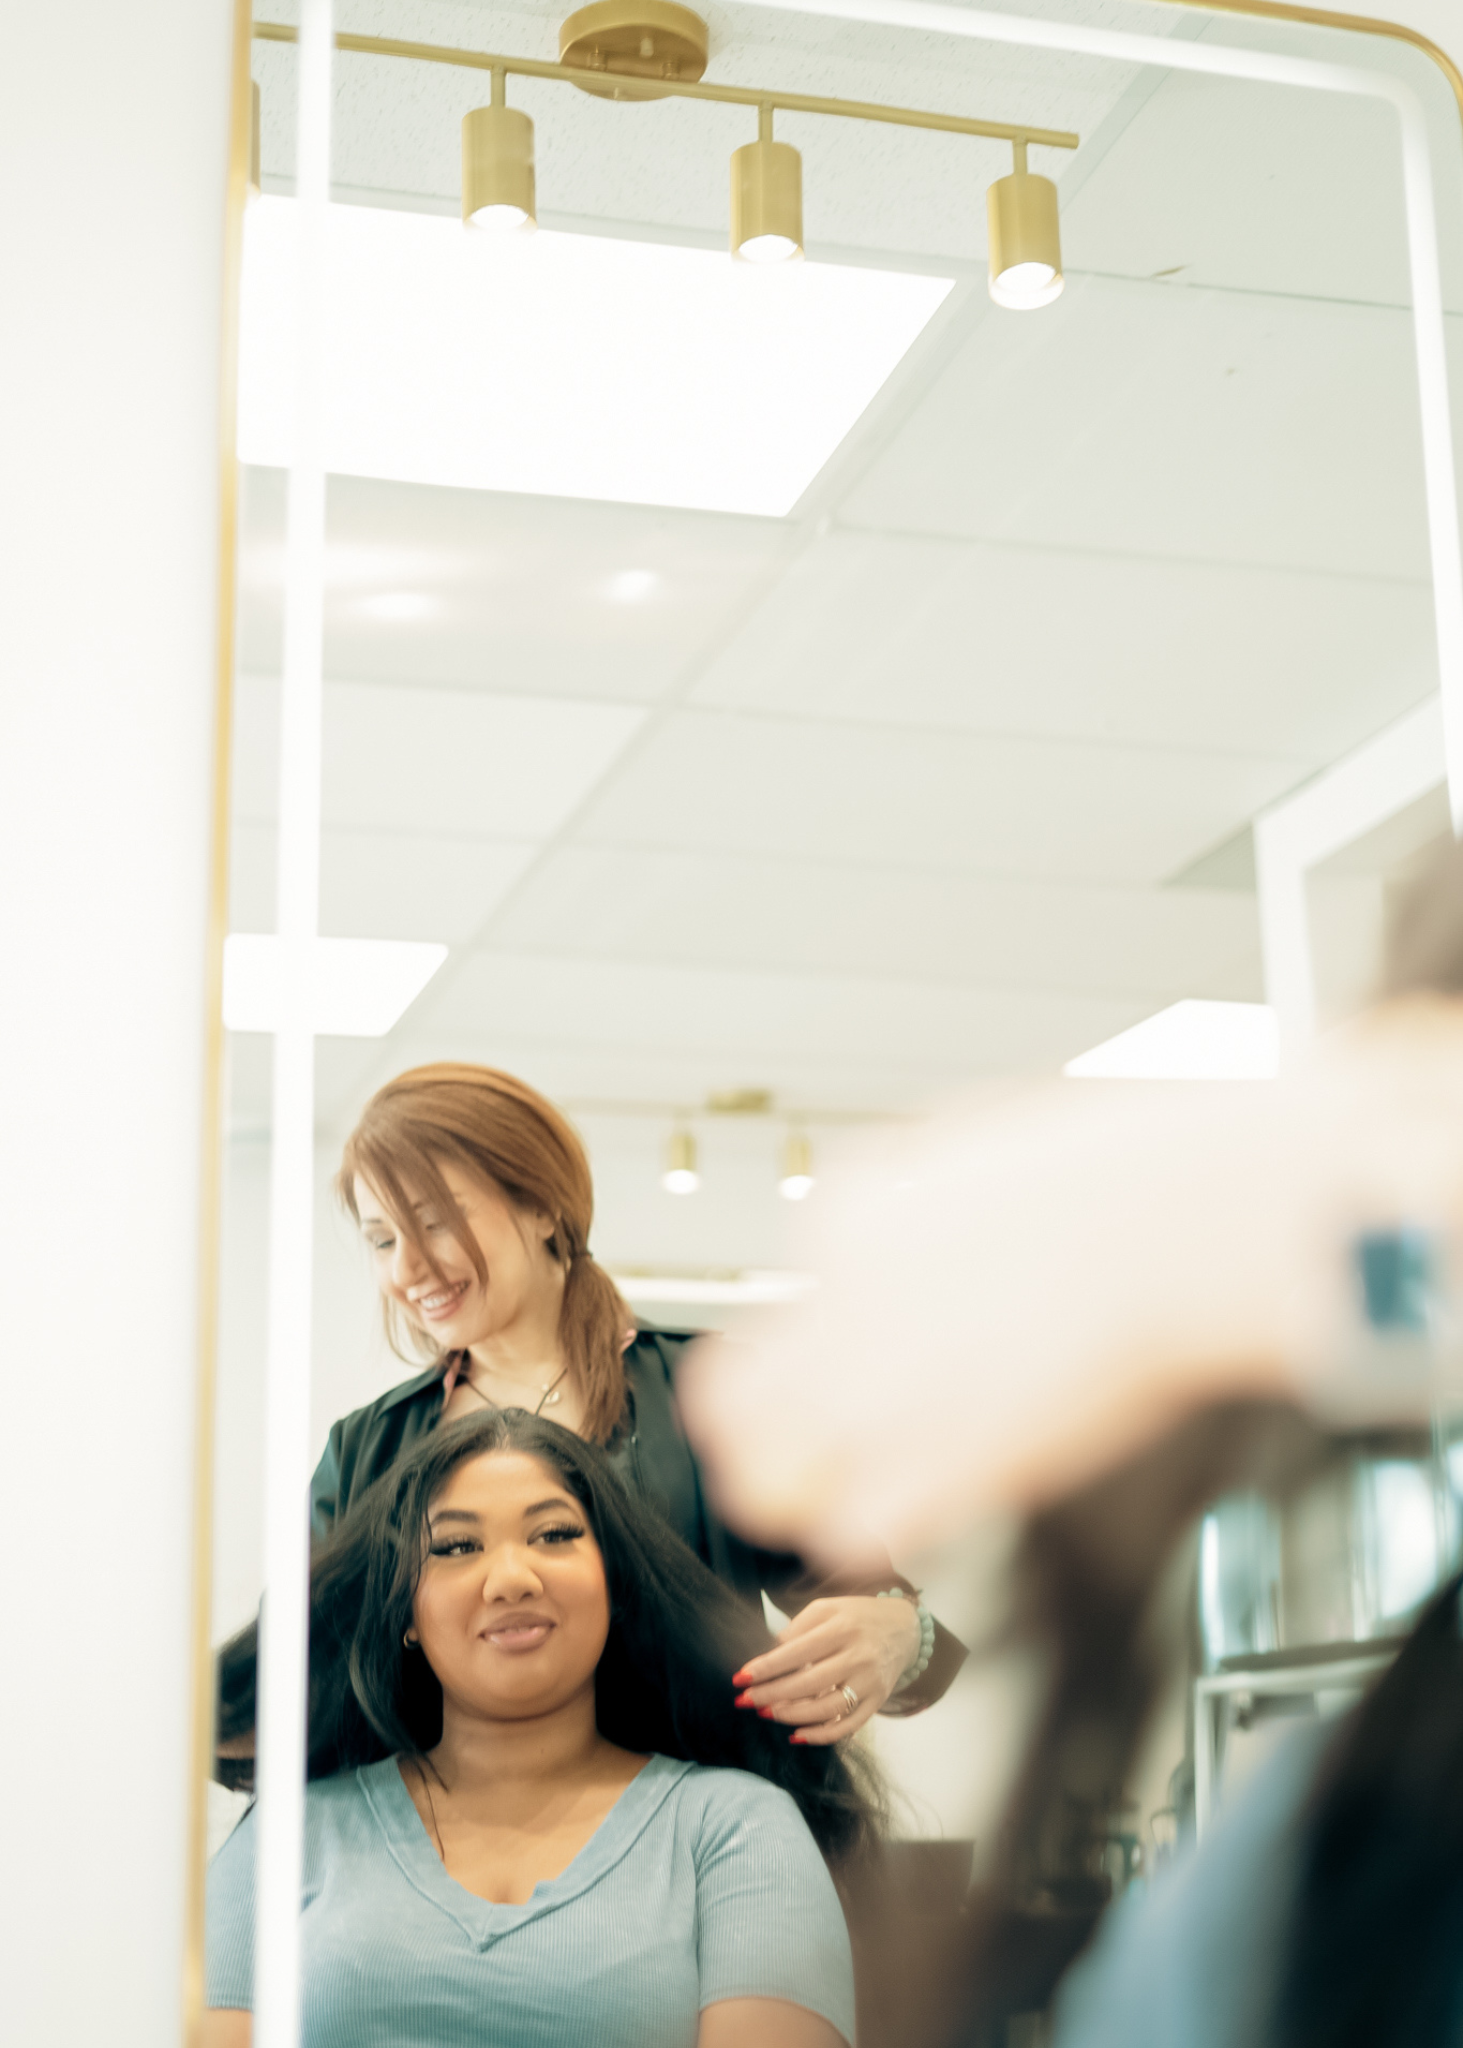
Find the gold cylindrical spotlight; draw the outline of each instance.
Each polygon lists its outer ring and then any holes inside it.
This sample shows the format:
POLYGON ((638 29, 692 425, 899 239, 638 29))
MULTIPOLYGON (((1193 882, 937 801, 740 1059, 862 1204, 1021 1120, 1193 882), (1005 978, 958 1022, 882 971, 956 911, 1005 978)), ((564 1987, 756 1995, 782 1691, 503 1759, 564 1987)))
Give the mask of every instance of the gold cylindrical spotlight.
POLYGON ((1016 143, 1014 173, 988 187, 989 291, 994 302, 1006 308, 1025 310, 1038 309, 1054 301, 1063 290, 1057 193, 1054 182, 1026 170, 1026 144, 1016 143))
POLYGON ((771 108, 759 108, 759 140, 736 150, 731 157, 731 254, 741 260, 764 265, 799 259, 803 253, 801 157, 796 149, 773 140, 771 108))
POLYGON ((796 1201, 804 1200, 814 1187, 813 1155, 810 1141, 804 1133, 794 1131, 789 1133, 783 1148, 778 1188, 780 1194, 785 1200, 796 1201))
POLYGON ((701 1183, 697 1167, 697 1148, 694 1136, 688 1130, 678 1129, 671 1136, 668 1143, 662 1184, 667 1191, 679 1195, 687 1195, 695 1192, 701 1183))
POLYGON ((470 111, 462 122, 462 208, 465 225, 512 231, 536 226, 533 124, 523 112, 506 107, 504 74, 494 71, 492 104, 470 111))
POLYGON ((247 196, 252 199, 260 194, 262 187, 261 110, 261 94, 258 82, 251 80, 251 108, 250 149, 247 185, 247 196))

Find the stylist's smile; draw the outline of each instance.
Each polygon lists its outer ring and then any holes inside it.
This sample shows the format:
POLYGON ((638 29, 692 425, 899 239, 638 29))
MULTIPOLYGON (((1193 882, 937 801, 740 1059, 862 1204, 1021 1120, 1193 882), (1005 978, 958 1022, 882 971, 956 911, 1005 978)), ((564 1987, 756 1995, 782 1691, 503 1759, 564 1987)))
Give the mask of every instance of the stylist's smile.
POLYGON ((414 1300, 412 1304, 420 1313, 430 1318, 439 1318, 451 1312, 467 1290, 468 1283, 464 1280, 446 1289, 438 1289, 414 1300))

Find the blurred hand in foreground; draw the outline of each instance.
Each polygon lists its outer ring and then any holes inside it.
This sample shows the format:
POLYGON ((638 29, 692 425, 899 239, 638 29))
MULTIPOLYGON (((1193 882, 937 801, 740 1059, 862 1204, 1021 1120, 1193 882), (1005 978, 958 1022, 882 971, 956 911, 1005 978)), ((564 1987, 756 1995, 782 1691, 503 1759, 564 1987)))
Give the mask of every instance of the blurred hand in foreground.
POLYGON ((1415 995, 1329 1036, 1293 1075, 1271 1083, 1059 1082, 956 1110, 882 1146, 820 1189, 813 1235, 815 1295, 694 1353, 681 1377, 681 1409, 722 1511, 750 1539, 833 1558, 876 1539, 904 1551, 953 1536, 984 1514, 1031 1511, 1112 1468, 1207 1402, 1250 1395, 1294 1400, 1323 1417, 1383 1420, 1426 1407, 1418 1388, 1347 1385, 1337 1369, 1357 1320, 1349 1248, 1360 1232, 1416 1225, 1439 1233, 1456 1273, 1463 1264, 1463 1002, 1415 995))

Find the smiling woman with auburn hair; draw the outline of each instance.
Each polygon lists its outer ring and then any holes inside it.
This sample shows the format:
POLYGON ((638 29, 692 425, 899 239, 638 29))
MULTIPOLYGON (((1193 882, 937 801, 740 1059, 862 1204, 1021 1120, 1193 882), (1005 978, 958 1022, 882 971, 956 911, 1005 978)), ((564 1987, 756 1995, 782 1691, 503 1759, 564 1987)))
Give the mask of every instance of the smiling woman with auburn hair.
POLYGON ((943 1695, 964 1657, 963 1647, 920 1606, 916 1590, 877 1558, 843 1574, 814 1576, 796 1555, 755 1549, 718 1521, 677 1418, 674 1373, 691 1334, 637 1328, 613 1282, 592 1256, 593 1185, 585 1148, 564 1115, 525 1082, 489 1067, 444 1062, 404 1072, 373 1095, 345 1146, 336 1188, 369 1248, 390 1341, 422 1370, 333 1426, 312 1487, 312 1526, 321 1541, 356 1496, 442 1423, 513 1407, 544 1415, 603 1448, 624 1485, 645 1500, 716 1576, 760 1613, 763 1592, 793 1619, 779 1639, 737 1674, 737 1705, 788 1726, 793 1741, 813 1745, 844 1740, 876 1713, 916 1713, 943 1695))
MULTIPOLYGON (((349 1511, 312 1566, 304 1904, 302 2048, 559 2048, 593 2039, 598 2048, 836 2048, 853 2042, 853 1982, 847 1930, 829 1870, 872 1840, 877 1807, 841 1747, 790 1746, 761 1718, 737 1713, 726 1681, 767 1632, 617 1480, 603 1451, 537 1417, 494 1410, 427 1437, 349 1511)), ((255 1832, 249 1813, 210 1866, 204 2048, 249 2048, 255 1832)), ((255 1634, 251 1628, 221 1655, 219 1731, 227 1743, 253 1729, 255 1634)))

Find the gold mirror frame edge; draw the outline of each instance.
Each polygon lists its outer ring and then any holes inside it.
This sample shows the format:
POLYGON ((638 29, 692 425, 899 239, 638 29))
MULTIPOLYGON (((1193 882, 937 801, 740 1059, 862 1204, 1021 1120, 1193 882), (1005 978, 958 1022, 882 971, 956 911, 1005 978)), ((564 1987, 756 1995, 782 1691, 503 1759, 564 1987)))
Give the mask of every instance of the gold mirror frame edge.
POLYGON ((1463 71, 1443 49, 1421 33, 1402 24, 1378 18, 1284 4, 1284 0, 1159 0, 1159 4, 1175 5, 1199 12, 1230 14, 1260 19, 1281 20, 1388 38, 1412 45, 1435 63, 1447 79, 1453 93, 1463 128, 1463 71))
MULTIPOLYGON (((189 1789, 181 2029, 186 2048, 198 2048, 203 2010, 207 1787, 211 1779, 214 1710, 211 1629, 217 1347, 224 1128, 223 952, 227 923, 237 575, 238 477, 236 446, 239 308, 251 141, 250 60, 253 35, 252 0, 234 0, 229 131, 220 315, 219 446, 220 525, 210 848, 200 1169, 193 1495, 194 1499, 189 1789)), ((1419 50, 1441 69, 1451 88, 1463 130, 1463 73, 1447 53, 1420 32, 1388 20, 1284 4, 1286 0, 1160 0, 1195 11, 1293 22, 1402 41, 1419 50)))
POLYGON ((194 1397, 192 1494, 193 1500, 188 1788, 181 2004, 182 2038, 187 2048, 198 2048, 202 2029, 208 1785, 213 1771, 214 1691, 211 1631, 218 1326, 225 1112, 225 1043, 222 997, 230 870, 232 716, 234 699, 238 524, 237 396, 243 244, 253 141, 251 0, 234 0, 230 39, 229 113, 222 254, 218 404, 219 555, 217 567, 210 838, 205 945, 204 1038, 201 1080, 198 1203, 196 1366, 194 1397))

